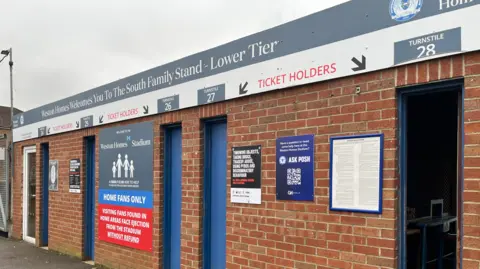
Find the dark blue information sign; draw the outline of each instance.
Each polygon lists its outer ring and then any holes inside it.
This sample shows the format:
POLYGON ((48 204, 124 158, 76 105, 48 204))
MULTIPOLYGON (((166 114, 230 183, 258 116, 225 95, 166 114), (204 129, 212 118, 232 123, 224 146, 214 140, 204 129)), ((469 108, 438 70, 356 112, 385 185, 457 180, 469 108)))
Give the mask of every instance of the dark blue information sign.
POLYGON ((314 135, 303 135, 299 136, 278 138, 276 142, 276 184, 277 200, 314 201, 314 135))

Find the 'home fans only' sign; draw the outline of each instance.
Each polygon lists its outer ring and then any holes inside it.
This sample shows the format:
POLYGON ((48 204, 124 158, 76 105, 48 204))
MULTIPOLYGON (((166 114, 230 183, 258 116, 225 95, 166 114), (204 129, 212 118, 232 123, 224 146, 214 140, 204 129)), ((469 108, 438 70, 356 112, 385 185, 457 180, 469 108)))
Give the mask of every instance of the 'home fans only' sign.
POLYGON ((98 238, 103 241, 152 252, 153 218, 152 212, 153 205, 153 122, 145 122, 126 126, 104 129, 100 132, 99 141, 99 180, 98 223, 98 238))

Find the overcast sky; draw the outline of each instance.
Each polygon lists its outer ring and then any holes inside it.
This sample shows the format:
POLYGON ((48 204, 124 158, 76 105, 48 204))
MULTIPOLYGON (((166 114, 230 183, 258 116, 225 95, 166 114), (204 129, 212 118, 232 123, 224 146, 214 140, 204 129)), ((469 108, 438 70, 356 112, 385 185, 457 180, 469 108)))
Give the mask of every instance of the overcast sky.
MULTIPOLYGON (((273 1, 243 0, 178 0, 174 1, 158 0, 109 0, 95 1, 91 0, 75 1, 47 0, 43 1, 33 0, 19 1, 1 0, 2 12, 0 16, 0 49, 13 47, 14 73, 14 105, 22 110, 28 110, 119 79, 225 43, 312 13, 340 3, 347 0, 277 0, 273 1)), ((10 106, 8 58, 0 64, 0 105, 10 106)))

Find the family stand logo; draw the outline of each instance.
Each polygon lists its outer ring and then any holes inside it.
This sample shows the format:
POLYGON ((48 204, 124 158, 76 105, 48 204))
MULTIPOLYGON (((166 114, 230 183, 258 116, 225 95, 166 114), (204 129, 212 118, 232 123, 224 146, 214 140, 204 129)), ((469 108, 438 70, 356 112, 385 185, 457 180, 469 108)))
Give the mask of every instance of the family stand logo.
POLYGON ((124 168, 124 177, 126 178, 131 177, 129 178, 134 178, 134 172, 135 168, 134 167, 133 160, 128 161, 128 156, 129 155, 125 154, 125 158, 122 162, 122 158, 121 154, 118 154, 118 158, 116 162, 115 161, 113 162, 112 171, 113 178, 121 178, 122 176, 121 170, 124 168))
POLYGON ((390 3, 390 14, 393 20, 395 20, 399 22, 404 22, 409 20, 413 18, 418 13, 419 13, 423 5, 423 0, 391 0, 390 3))

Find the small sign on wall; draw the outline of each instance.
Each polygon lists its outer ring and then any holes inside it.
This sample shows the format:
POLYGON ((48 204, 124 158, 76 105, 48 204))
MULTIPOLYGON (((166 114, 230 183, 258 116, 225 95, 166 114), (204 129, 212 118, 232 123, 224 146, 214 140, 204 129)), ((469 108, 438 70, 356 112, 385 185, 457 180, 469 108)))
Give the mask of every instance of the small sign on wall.
POLYGON ((261 204, 261 146, 245 146, 243 147, 236 147, 232 148, 231 175, 231 203, 257 204, 261 204))
POLYGON ((382 210, 382 192, 383 150, 383 134, 372 134, 366 135, 339 137, 333 137, 330 141, 330 210, 335 211, 343 211, 381 214, 382 210))
POLYGON ((70 161, 69 180, 69 192, 72 193, 80 193, 80 159, 73 159, 71 160, 70 161))
POLYGON ((50 160, 49 163, 49 191, 58 191, 58 161, 56 160, 50 160))
POLYGON ((303 136, 283 137, 276 140, 276 184, 277 200, 314 201, 314 135, 301 135, 303 136))

